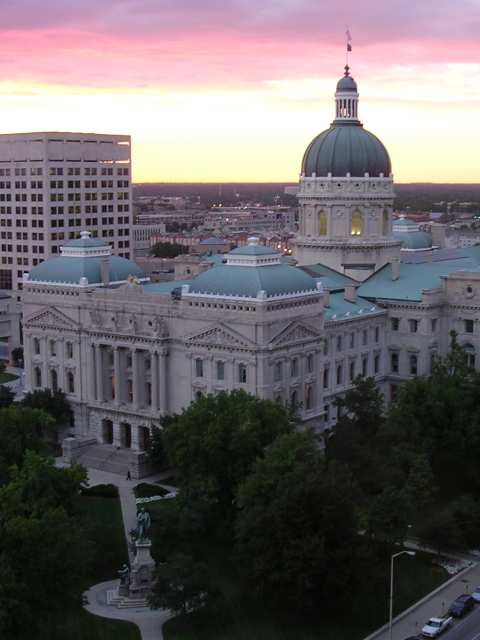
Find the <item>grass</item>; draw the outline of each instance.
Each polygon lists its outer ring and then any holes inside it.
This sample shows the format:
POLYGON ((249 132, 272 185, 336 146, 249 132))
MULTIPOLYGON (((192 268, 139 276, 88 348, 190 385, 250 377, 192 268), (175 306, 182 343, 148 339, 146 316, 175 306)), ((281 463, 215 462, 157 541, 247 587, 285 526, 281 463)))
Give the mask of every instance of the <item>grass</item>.
MULTIPOLYGON (((81 519, 94 543, 94 556, 87 582, 81 589, 85 590, 96 583, 116 578, 118 570, 127 559, 127 551, 120 506, 119 497, 105 497, 87 494, 81 497, 81 519)), ((136 625, 128 622, 107 619, 92 615, 83 609, 81 603, 42 620, 41 631, 35 635, 35 640, 106 640, 140 640, 140 633, 136 625)))
POLYGON ((0 372, 0 384, 2 384, 10 382, 16 379, 20 376, 6 372, 2 372, 1 374, 0 372))
MULTIPOLYGON (((193 540, 187 549, 176 537, 169 540, 168 548, 158 549, 159 558, 178 550, 190 553, 207 564, 211 580, 221 593, 221 604, 219 611, 211 612, 205 611, 175 618, 167 622, 163 628, 165 640, 269 640, 360 640, 387 622, 389 583, 389 557, 382 564, 381 588, 373 589, 367 584, 356 592, 341 613, 334 613, 329 603, 322 603, 322 608, 310 615, 292 613, 285 609, 271 609, 258 599, 244 580, 231 551, 210 541, 193 540)), ((394 609, 395 615, 406 609, 446 580, 448 576, 444 569, 432 564, 430 556, 418 552, 417 557, 401 556, 395 563, 395 592, 394 609)), ((156 556, 155 529, 168 520, 168 510, 174 507, 173 500, 149 505, 153 521, 153 551, 156 556)))
POLYGON ((165 489, 155 484, 145 483, 141 483, 134 487, 135 498, 145 497, 158 496, 164 496, 169 492, 165 489))

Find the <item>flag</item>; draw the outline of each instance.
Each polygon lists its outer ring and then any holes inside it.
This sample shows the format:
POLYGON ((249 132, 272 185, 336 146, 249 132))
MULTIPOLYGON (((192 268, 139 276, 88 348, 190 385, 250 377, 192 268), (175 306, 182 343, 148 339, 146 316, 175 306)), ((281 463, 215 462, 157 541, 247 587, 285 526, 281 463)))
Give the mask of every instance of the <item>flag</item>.
POLYGON ((347 52, 351 52, 352 50, 352 46, 351 41, 352 43, 352 37, 349 29, 347 28, 346 32, 347 44, 347 52))

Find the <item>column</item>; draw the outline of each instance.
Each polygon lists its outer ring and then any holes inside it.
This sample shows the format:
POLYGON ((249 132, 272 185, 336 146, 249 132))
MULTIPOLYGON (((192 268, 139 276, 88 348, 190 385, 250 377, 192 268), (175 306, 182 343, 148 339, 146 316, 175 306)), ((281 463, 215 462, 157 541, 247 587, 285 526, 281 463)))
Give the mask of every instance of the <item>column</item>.
POLYGON ((113 432, 113 445, 116 447, 120 447, 122 446, 121 439, 121 434, 120 423, 118 422, 112 422, 113 432))
POLYGON ((136 451, 139 451, 140 447, 140 431, 141 427, 132 424, 131 427, 132 440, 131 444, 131 448, 136 451))
POLYGON ((25 377, 24 381, 25 391, 27 392, 32 390, 32 372, 33 364, 32 360, 33 356, 32 349, 32 339, 30 335, 24 335, 24 365, 25 377))
POLYGON ((65 348, 64 339, 62 336, 57 342, 57 360, 59 364, 58 371, 58 388, 64 391, 66 390, 65 369, 65 348))
POLYGON ((90 399, 94 401, 96 398, 96 383, 95 360, 95 355, 96 345, 88 345, 87 372, 90 399))
POLYGON ((134 348, 132 351, 132 383, 133 401, 132 403, 134 408, 139 408, 140 395, 139 391, 139 350, 134 348))
POLYGON ((160 409, 161 413, 166 414, 168 413, 168 408, 169 406, 167 394, 167 370, 166 361, 167 353, 166 349, 162 349, 159 353, 159 399, 160 409))
POLYGON ((121 382, 120 359, 120 350, 118 346, 113 347, 114 363, 114 390, 115 400, 114 402, 117 407, 122 403, 122 387, 121 382))
POLYGON ((157 352, 152 352, 151 355, 151 408, 153 412, 157 412, 158 410, 158 356, 157 352))
POLYGON ((43 355, 42 378, 42 388, 49 388, 48 362, 49 354, 48 346, 49 338, 45 337, 43 341, 43 355))
POLYGON ((96 359, 96 371, 97 393, 97 402, 104 402, 103 365, 103 358, 102 345, 96 345, 95 357, 96 359))

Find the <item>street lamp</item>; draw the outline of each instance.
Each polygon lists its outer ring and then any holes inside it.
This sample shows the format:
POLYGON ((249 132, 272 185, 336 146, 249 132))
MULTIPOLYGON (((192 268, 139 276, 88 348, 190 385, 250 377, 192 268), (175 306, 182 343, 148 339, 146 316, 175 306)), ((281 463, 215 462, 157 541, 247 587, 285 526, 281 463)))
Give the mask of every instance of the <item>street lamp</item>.
POLYGON ((393 607, 393 581, 394 559, 404 554, 411 556, 415 556, 417 552, 404 550, 391 556, 390 575, 390 588, 389 611, 389 639, 392 640, 392 629, 393 607))

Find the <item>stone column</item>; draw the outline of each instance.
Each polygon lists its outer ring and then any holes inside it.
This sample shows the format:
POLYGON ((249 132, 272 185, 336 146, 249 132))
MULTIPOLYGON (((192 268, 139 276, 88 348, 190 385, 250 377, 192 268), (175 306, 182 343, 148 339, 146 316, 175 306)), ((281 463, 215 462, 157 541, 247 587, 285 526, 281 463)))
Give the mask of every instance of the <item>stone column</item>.
POLYGON ((114 361, 114 385, 115 405, 118 406, 122 403, 122 389, 121 380, 120 357, 120 347, 113 347, 114 361))
POLYGON ((141 427, 132 424, 131 427, 131 446, 132 450, 139 451, 140 449, 140 429, 141 427))
POLYGON ((95 364, 96 356, 95 358, 96 345, 88 345, 87 358, 87 372, 89 391, 90 399, 94 401, 96 398, 96 377, 95 364))
POLYGON ((158 356, 157 352, 152 352, 150 358, 151 356, 151 406, 152 412, 158 412, 158 387, 159 383, 158 376, 158 356))
POLYGON ((122 446, 121 439, 121 432, 120 423, 118 422, 113 422, 112 420, 113 434, 113 445, 116 447, 120 447, 122 446))
POLYGON ((139 408, 140 397, 140 393, 139 384, 140 383, 139 376, 139 350, 135 348, 132 351, 132 381, 133 401, 132 403, 134 408, 139 408))
POLYGON ((59 364, 58 371, 58 379, 57 381, 59 389, 66 390, 66 382, 65 375, 66 377, 65 366, 65 342, 62 336, 57 342, 57 360, 59 364))
POLYGON ((103 354, 102 345, 96 345, 96 350, 95 354, 96 362, 96 372, 97 394, 97 402, 104 402, 104 382, 103 375, 104 377, 103 366, 103 354))
POLYGON ((49 353, 48 345, 49 347, 49 337, 45 337, 42 342, 43 342, 43 350, 42 383, 42 388, 46 388, 49 387, 49 369, 48 365, 49 353))
POLYGON ((167 349, 162 349, 159 353, 159 399, 160 409, 161 413, 166 414, 168 413, 169 404, 168 400, 167 391, 167 366, 166 362, 167 354, 167 349))
POLYGON ((32 350, 32 339, 30 335, 24 335, 24 356, 25 376, 24 383, 25 387, 25 391, 30 391, 32 388, 32 372, 33 368, 32 359, 33 355, 32 350))

